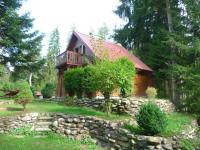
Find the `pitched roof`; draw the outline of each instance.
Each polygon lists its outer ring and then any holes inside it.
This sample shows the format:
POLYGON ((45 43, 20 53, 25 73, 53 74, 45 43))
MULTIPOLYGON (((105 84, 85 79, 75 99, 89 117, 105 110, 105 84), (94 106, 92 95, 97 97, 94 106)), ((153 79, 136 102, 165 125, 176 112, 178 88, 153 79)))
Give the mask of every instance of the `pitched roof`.
MULTIPOLYGON (((146 71, 150 71, 152 72, 153 70, 145 64, 138 58, 132 54, 129 53, 127 49, 126 49, 122 46, 117 44, 106 41, 103 41, 103 44, 104 46, 108 51, 109 58, 113 60, 118 59, 116 58, 126 57, 131 61, 132 61, 137 69, 146 70, 146 71)), ((73 36, 74 35, 85 44, 86 47, 94 53, 95 53, 93 49, 92 42, 92 40, 90 36, 77 32, 73 32, 73 36)), ((97 55, 99 54, 94 54, 97 55)))

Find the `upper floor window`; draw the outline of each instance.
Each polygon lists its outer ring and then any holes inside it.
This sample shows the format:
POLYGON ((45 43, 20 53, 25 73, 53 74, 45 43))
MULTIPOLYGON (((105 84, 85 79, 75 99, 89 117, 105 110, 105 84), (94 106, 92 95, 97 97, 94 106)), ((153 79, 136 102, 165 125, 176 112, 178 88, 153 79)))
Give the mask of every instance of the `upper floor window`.
POLYGON ((86 47, 83 45, 81 45, 77 47, 73 50, 76 52, 81 54, 85 54, 86 50, 86 47))

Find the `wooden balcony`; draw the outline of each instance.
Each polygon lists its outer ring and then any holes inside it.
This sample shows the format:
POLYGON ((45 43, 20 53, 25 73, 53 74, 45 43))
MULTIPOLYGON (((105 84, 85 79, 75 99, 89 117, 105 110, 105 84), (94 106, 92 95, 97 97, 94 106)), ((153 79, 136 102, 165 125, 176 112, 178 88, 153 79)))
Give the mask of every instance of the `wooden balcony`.
POLYGON ((57 56, 56 61, 56 67, 59 68, 61 66, 69 65, 74 66, 78 66, 82 65, 84 61, 83 56, 79 53, 78 53, 71 51, 66 51, 57 56))

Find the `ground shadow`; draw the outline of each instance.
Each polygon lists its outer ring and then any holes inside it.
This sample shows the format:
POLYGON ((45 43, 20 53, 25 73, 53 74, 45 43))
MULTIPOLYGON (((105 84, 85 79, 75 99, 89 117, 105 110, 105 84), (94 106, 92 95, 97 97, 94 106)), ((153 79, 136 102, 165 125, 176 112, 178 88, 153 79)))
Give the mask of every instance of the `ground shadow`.
POLYGON ((22 108, 10 107, 5 108, 9 111, 22 111, 23 109, 22 108))

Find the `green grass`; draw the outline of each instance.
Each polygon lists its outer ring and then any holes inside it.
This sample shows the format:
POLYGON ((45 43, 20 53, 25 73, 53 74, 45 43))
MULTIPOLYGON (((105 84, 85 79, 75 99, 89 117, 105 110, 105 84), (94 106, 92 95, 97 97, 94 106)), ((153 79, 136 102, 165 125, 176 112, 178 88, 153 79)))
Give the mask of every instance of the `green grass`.
POLYGON ((75 140, 65 137, 52 133, 45 137, 41 137, 37 138, 33 136, 25 136, 20 138, 15 136, 8 135, 4 135, 0 134, 0 150, 43 150, 86 150, 100 150, 100 148, 94 144, 91 140, 92 139, 75 140))
POLYGON ((196 140, 192 139, 193 140, 189 139, 182 139, 180 142, 180 144, 181 150, 194 150, 198 148, 200 148, 200 140, 196 140))
POLYGON ((168 124, 164 132, 160 134, 163 136, 172 136, 176 134, 179 134, 186 126, 187 125, 191 124, 191 122, 194 118, 191 116, 187 114, 177 113, 173 113, 168 115, 167 114, 168 124))
MULTIPOLYGON (((98 111, 90 108, 80 107, 76 107, 61 105, 63 104, 44 102, 38 102, 34 101, 33 103, 27 105, 26 113, 27 112, 57 112, 61 113, 77 115, 90 116, 95 116, 103 119, 112 120, 123 120, 129 118, 129 116, 123 115, 112 114, 108 116, 105 112, 98 111)), ((24 113, 22 112, 22 108, 20 105, 14 104, 11 104, 7 105, 1 105, 0 107, 4 107, 8 109, 6 110, 0 110, 0 116, 4 116, 16 114, 20 113, 24 113)))
MULTIPOLYGON (((167 115, 167 126, 165 130, 161 133, 158 135, 168 137, 181 133, 181 131, 187 126, 185 125, 189 125, 193 119, 194 118, 186 114, 176 113, 172 113, 167 115)), ((131 132, 135 134, 144 134, 143 130, 137 126, 129 125, 130 124, 126 124, 125 123, 124 128, 129 130, 131 132)))

